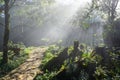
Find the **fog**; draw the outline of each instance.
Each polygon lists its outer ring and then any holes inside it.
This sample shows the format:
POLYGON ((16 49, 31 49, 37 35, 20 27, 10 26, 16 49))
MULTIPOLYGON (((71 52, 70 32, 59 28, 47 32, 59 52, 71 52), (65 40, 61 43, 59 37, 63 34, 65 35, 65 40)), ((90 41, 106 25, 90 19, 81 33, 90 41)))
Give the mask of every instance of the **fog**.
MULTIPOLYGON (((10 24, 11 29, 10 36, 10 40, 11 40, 16 43, 19 42, 23 42, 25 45, 30 46, 37 46, 54 44, 59 43, 57 42, 62 41, 62 45, 66 45, 67 46, 72 44, 74 40, 78 40, 81 42, 79 43, 84 43, 89 45, 91 46, 93 45, 95 41, 102 42, 101 37, 100 38, 100 39, 94 41, 93 38, 93 34, 98 34, 96 35, 101 36, 102 34, 101 22, 100 24, 98 20, 98 23, 97 28, 95 28, 96 24, 90 25, 94 27, 92 27, 85 31, 80 27, 82 26, 77 26, 73 25, 72 20, 76 17, 78 16, 78 11, 81 15, 82 13, 82 9, 86 8, 87 5, 88 7, 88 2, 90 3, 91 0, 54 0, 56 1, 50 4, 49 6, 47 2, 46 2, 43 4, 39 4, 37 3, 41 1, 35 0, 27 0, 27 1, 23 3, 22 0, 21 1, 17 0, 13 7, 10 11, 11 17, 11 26, 10 24)), ((96 45, 98 45, 97 43, 96 45)))

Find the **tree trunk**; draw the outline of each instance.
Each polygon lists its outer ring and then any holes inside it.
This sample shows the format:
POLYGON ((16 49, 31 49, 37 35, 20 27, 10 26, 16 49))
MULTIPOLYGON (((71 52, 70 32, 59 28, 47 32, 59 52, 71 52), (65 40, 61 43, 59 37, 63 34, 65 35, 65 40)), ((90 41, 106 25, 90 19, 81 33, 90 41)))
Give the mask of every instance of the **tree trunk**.
POLYGON ((5 16, 5 25, 4 34, 3 47, 3 56, 2 63, 5 64, 8 62, 8 47, 9 33, 9 20, 10 16, 9 11, 9 0, 4 0, 5 4, 5 14, 4 12, 5 16))

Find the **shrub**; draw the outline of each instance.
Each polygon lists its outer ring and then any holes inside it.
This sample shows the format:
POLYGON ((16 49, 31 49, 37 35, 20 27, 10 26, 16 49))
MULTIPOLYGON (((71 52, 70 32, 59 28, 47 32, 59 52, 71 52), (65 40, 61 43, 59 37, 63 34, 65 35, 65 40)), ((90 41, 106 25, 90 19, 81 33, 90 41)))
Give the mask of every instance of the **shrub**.
MULTIPOLYGON (((14 52, 10 50, 8 52, 8 57, 9 59, 7 64, 1 65, 1 62, 0 65, 0 77, 1 77, 5 75, 12 70, 16 68, 25 61, 28 57, 28 53, 30 53, 31 49, 32 48, 27 48, 22 44, 18 45, 20 44, 17 44, 9 43, 10 46, 15 47, 15 45, 19 46, 19 48, 23 48, 25 50, 21 50, 19 55, 14 55, 14 52), (13 44, 13 45, 12 46, 12 44, 13 44)), ((2 58, 2 53, 0 53, 0 62, 2 58)))

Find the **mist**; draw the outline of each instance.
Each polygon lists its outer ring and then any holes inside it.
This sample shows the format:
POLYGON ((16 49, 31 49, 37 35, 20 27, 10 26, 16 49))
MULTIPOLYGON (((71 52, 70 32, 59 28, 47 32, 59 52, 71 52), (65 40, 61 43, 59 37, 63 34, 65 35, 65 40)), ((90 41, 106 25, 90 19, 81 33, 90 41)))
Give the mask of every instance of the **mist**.
POLYGON ((119 80, 120 75, 120 0, 0 0, 0 80, 119 80))
MULTIPOLYGON (((95 27, 89 28, 89 29, 84 31, 81 27, 82 26, 74 26, 72 22, 74 18, 78 16, 78 11, 80 15, 81 14, 84 13, 81 11, 87 7, 91 0, 83 0, 85 1, 77 0, 56 0, 48 6, 48 4, 46 1, 44 4, 40 5, 37 3, 41 1, 34 0, 37 2, 35 2, 32 0, 27 0, 26 3, 22 4, 22 1, 17 0, 15 4, 15 8, 14 6, 10 11, 11 17, 11 25, 10 40, 16 43, 22 42, 23 43, 28 46, 37 46, 54 44, 59 43, 57 42, 61 41, 61 44, 65 46, 72 45, 73 41, 77 40, 81 42, 79 43, 83 43, 93 46, 95 41, 102 42, 102 40, 93 40, 93 34, 97 34, 99 36, 103 35, 102 34, 102 28, 100 28, 101 24, 100 25, 96 25, 98 26, 96 30, 95 27), (92 32, 95 31, 95 33, 92 32), (98 34, 99 32, 101 34, 98 34)), ((94 44, 97 45, 99 44, 94 44)))

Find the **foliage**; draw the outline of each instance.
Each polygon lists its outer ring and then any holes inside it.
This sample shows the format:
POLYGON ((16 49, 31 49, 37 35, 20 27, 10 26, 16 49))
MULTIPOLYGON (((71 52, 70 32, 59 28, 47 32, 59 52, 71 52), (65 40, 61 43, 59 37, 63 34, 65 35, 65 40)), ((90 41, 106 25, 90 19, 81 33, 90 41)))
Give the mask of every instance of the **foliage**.
POLYGON ((0 0, 0 5, 5 3, 4 2, 3 0, 0 0))
MULTIPOLYGON (((43 69, 45 65, 46 64, 48 64, 46 63, 52 59, 52 58, 56 57, 59 51, 60 50, 58 46, 54 45, 50 45, 49 47, 44 54, 44 58, 42 59, 42 63, 40 67, 41 68, 43 69)), ((56 72, 49 72, 47 69, 44 74, 36 76, 35 80, 50 80, 55 76, 56 72)))
POLYGON ((11 20, 12 24, 11 25, 16 27, 17 26, 22 25, 24 29, 25 28, 30 29, 30 28, 39 27, 44 24, 44 21, 46 21, 46 15, 51 11, 49 10, 52 3, 53 5, 54 1, 55 0, 32 0, 31 2, 27 1, 16 1, 15 5, 16 5, 18 6, 14 6, 10 11, 11 15, 11 20), (19 22, 18 20, 19 18, 19 22))
POLYGON ((96 79, 96 80, 103 79, 106 77, 107 77, 107 72, 108 72, 104 66, 103 68, 100 64, 97 68, 96 66, 96 70, 94 75, 96 79))
POLYGON ((7 64, 1 64, 2 55, 2 51, 0 54, 0 77, 4 76, 5 75, 12 70, 16 68, 25 61, 28 57, 28 55, 32 49, 33 48, 28 47, 30 48, 26 48, 22 43, 20 44, 14 44, 12 41, 11 43, 10 41, 9 46, 13 47, 17 47, 18 49, 18 47, 22 49, 23 50, 21 50, 19 55, 15 55, 15 53, 11 50, 9 50, 8 55, 9 59, 7 64))
POLYGON ((47 72, 42 75, 38 75, 35 79, 36 80, 52 80, 52 79, 56 74, 56 72, 51 72, 45 71, 47 72))
POLYGON ((41 64, 43 65, 41 65, 43 69, 44 65, 45 67, 45 64, 53 58, 57 56, 55 55, 57 55, 59 51, 59 47, 55 45, 50 45, 49 47, 44 54, 44 57, 41 64))
MULTIPOLYGON (((41 75, 39 75, 34 79, 37 80, 120 80, 118 79, 120 76, 119 77, 120 71, 120 67, 119 69, 120 61, 118 59, 119 55, 119 51, 118 50, 116 54, 113 52, 112 54, 111 50, 107 50, 108 54, 109 52, 112 60, 113 61, 109 64, 110 63, 106 63, 106 65, 103 65, 102 63, 103 57, 97 54, 96 54, 91 50, 87 50, 87 48, 83 50, 80 51, 83 51, 83 54, 78 56, 77 55, 74 61, 70 59, 70 57, 66 59, 59 69, 60 70, 50 71, 52 72, 46 71, 41 75), (59 77, 59 78, 56 77, 60 76, 59 77)), ((45 54, 44 59, 42 60, 46 59, 51 60, 49 59, 55 58, 52 56, 56 56, 58 55, 51 52, 53 51, 55 47, 53 49, 53 46, 49 48, 45 54), (50 51, 51 53, 49 53, 50 51)), ((73 46, 70 46, 68 50, 68 53, 71 54, 73 49, 73 46)), ((47 64, 47 61, 47 60, 43 64, 43 65, 47 64)))
POLYGON ((101 56, 97 55, 94 55, 90 53, 84 53, 82 56, 81 61, 83 61, 83 65, 86 66, 87 66, 92 63, 95 63, 96 65, 102 60, 101 56))
POLYGON ((89 78, 88 72, 87 74, 84 70, 81 70, 79 78, 79 80, 88 80, 89 78))
POLYGON ((105 44, 109 47, 119 47, 120 46, 119 41, 120 43, 120 36, 119 38, 120 32, 119 31, 120 29, 119 24, 120 26, 120 21, 119 23, 120 19, 116 19, 118 20, 113 20, 115 21, 111 24, 106 24, 104 27, 104 35, 103 33, 104 37, 104 40, 105 44))
POLYGON ((68 54, 69 54, 74 50, 73 46, 70 46, 68 50, 68 54))
POLYGON ((9 41, 8 46, 10 48, 21 48, 22 49, 23 48, 24 50, 25 46, 23 43, 18 43, 16 44, 11 41, 9 41))

